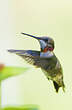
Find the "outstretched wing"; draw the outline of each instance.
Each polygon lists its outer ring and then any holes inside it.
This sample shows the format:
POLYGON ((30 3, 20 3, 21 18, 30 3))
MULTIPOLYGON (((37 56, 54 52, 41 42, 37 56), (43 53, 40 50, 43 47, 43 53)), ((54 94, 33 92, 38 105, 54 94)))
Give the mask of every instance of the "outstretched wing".
MULTIPOLYGON (((43 68, 48 69, 49 66, 50 68, 51 58, 40 57, 40 51, 24 50, 8 50, 9 52, 17 54, 19 56, 20 56, 30 64, 35 65, 35 66, 43 68)), ((52 64, 52 66, 53 66, 53 65, 52 64)))
POLYGON ((28 50, 8 50, 8 52, 14 53, 18 55, 19 56, 20 56, 30 64, 35 65, 36 65, 36 62, 38 62, 40 55, 40 51, 36 51, 28 50))

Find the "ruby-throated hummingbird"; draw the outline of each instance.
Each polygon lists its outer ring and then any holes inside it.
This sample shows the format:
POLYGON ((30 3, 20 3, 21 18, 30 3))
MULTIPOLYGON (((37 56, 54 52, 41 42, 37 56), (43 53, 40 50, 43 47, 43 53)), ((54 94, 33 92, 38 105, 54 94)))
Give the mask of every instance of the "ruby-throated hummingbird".
POLYGON ((65 87, 63 80, 63 73, 61 65, 59 61, 55 55, 53 51, 54 49, 54 40, 52 38, 45 36, 47 37, 38 37, 24 33, 21 33, 21 34, 29 36, 34 38, 38 40, 40 44, 40 51, 30 50, 14 50, 12 49, 8 50, 9 52, 14 53, 20 56, 29 63, 32 64, 37 67, 42 69, 44 72, 48 80, 52 80, 53 81, 54 87, 57 93, 60 87, 64 88, 63 89, 63 92, 65 87))

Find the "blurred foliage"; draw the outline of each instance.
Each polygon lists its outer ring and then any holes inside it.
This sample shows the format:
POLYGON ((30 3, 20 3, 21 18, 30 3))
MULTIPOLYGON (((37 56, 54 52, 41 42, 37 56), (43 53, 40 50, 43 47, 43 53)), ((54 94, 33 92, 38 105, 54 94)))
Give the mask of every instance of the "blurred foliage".
POLYGON ((13 76, 18 75, 25 72, 27 69, 28 71, 28 68, 16 67, 2 67, 2 69, 0 71, 0 81, 1 81, 9 77, 13 76))
POLYGON ((39 108, 36 104, 36 106, 34 105, 25 105, 27 106, 17 107, 8 107, 1 109, 4 110, 39 110, 39 108))
MULTIPOLYGON (((7 67, 2 64, 0 64, 0 81, 1 81, 12 76, 15 76, 20 74, 23 73, 28 70, 28 68, 16 67, 7 67)), ((22 106, 18 107, 20 106, 16 107, 9 107, 1 108, 0 106, 0 110, 39 110, 39 107, 36 105, 25 105, 23 106, 22 106)))

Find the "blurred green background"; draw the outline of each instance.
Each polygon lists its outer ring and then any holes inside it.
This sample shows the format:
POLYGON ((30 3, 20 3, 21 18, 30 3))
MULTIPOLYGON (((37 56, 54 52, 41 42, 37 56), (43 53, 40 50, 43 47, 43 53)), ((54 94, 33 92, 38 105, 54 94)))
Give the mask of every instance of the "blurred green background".
POLYGON ((0 0, 0 27, 0 62, 2 62, 8 66, 12 65, 15 66, 26 67, 30 67, 31 69, 27 72, 19 76, 10 78, 2 82, 2 105, 3 107, 9 105, 18 105, 31 104, 35 104, 39 105, 41 110, 49 110, 47 109, 54 110, 65 110, 72 109, 72 97, 71 99, 72 93, 72 68, 71 70, 72 62, 72 0, 0 0), (59 59, 63 67, 64 75, 64 79, 66 87, 66 91, 64 94, 61 88, 58 94, 56 94, 51 81, 49 82, 44 75, 40 69, 37 69, 23 61, 20 57, 13 54, 8 53, 7 50, 12 48, 15 49, 30 49, 39 50, 39 43, 34 39, 21 35, 20 32, 24 32, 38 36, 43 36, 47 35, 51 37, 55 40, 55 49, 54 51, 56 55, 59 59))

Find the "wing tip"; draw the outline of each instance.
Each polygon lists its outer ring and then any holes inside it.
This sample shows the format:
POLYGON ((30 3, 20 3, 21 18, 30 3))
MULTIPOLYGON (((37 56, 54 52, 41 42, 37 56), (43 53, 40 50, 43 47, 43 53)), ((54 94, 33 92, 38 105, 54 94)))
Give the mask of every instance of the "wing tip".
POLYGON ((7 51, 11 53, 16 52, 16 50, 10 49, 8 50, 7 51))

